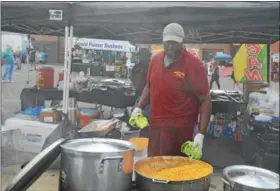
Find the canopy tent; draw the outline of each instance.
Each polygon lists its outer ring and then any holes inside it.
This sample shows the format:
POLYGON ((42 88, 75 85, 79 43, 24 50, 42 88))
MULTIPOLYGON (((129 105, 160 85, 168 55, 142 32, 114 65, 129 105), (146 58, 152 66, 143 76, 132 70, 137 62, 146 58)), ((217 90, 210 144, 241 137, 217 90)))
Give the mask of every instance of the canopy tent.
POLYGON ((280 54, 280 53, 276 53, 272 55, 272 61, 276 63, 279 63, 280 58, 279 60, 280 54))
POLYGON ((171 22, 178 22, 184 27, 186 35, 184 42, 189 43, 266 43, 273 42, 279 39, 279 2, 77 2, 73 3, 59 2, 2 2, 1 5, 2 16, 1 21, 1 30, 6 31, 24 33, 47 35, 63 35, 65 26, 70 19, 74 28, 74 35, 78 37, 119 40, 126 40, 135 43, 160 43, 162 40, 162 31, 165 25, 171 22), (63 10, 63 21, 49 21, 49 9, 59 10, 63 10))
POLYGON ((185 33, 184 43, 258 43, 269 44, 279 39, 279 2, 77 2, 73 3, 53 2, 1 2, 1 31, 46 35, 65 35, 65 48, 64 71, 67 75, 64 75, 63 100, 63 112, 67 113, 68 109, 69 87, 69 79, 71 68, 71 59, 70 55, 72 46, 73 34, 78 37, 107 39, 116 40, 125 40, 134 43, 145 43, 149 44, 162 42, 162 31, 165 25, 171 22, 175 22, 179 23, 184 27, 185 33), (63 10, 63 21, 53 21, 49 20, 49 10, 63 10))

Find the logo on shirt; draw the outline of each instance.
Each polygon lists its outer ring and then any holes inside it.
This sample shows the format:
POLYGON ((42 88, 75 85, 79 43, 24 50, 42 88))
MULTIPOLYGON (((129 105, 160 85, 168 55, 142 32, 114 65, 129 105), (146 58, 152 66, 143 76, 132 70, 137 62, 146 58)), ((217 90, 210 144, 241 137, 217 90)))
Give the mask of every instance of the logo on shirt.
POLYGON ((175 71, 174 73, 173 71, 173 75, 177 78, 184 79, 185 75, 184 73, 179 71, 175 71))

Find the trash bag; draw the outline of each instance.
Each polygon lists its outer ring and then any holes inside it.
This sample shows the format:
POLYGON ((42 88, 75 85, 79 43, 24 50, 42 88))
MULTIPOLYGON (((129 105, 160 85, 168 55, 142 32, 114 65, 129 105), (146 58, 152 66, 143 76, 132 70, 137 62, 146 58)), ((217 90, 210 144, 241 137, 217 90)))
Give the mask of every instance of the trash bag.
POLYGON ((41 112, 41 110, 45 108, 44 106, 38 106, 36 107, 32 108, 34 107, 29 107, 24 110, 23 114, 26 115, 36 116, 39 117, 41 112))

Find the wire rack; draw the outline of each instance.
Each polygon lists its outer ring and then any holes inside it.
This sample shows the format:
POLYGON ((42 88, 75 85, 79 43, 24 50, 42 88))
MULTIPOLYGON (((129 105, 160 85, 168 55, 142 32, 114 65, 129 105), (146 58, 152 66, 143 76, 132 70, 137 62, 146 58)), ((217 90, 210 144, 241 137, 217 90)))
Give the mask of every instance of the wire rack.
POLYGON ((6 167, 14 165, 22 164, 27 160, 29 160, 34 157, 34 153, 30 153, 24 152, 23 147, 23 137, 22 132, 18 129, 8 130, 2 129, 2 142, 1 149, 2 153, 1 154, 1 167, 6 167))

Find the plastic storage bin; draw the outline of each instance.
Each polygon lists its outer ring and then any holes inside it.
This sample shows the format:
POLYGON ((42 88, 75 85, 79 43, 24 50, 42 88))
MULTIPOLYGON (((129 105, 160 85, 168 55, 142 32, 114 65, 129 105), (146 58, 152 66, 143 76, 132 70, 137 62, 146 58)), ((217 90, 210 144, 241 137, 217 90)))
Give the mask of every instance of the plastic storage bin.
POLYGON ((80 122, 80 126, 83 127, 89 124, 92 120, 97 119, 99 119, 99 114, 100 116, 98 109, 86 108, 81 108, 80 111, 81 112, 77 114, 78 119, 79 117, 80 122))
POLYGON ((256 166, 270 170, 274 172, 279 173, 279 151, 275 151, 265 152, 260 151, 256 153, 256 157, 255 164, 256 166))
POLYGON ((249 130, 249 126, 244 126, 241 131, 242 139, 242 154, 243 158, 246 163, 252 164, 254 161, 255 154, 257 150, 257 133, 253 132, 249 130))
POLYGON ((257 151, 255 157, 255 165, 262 168, 268 169, 277 173, 279 173, 279 134, 258 134, 257 137, 257 151))
POLYGON ((263 150, 264 152, 271 151, 279 151, 279 134, 258 134, 257 137, 257 145, 259 149, 259 150, 263 150))

